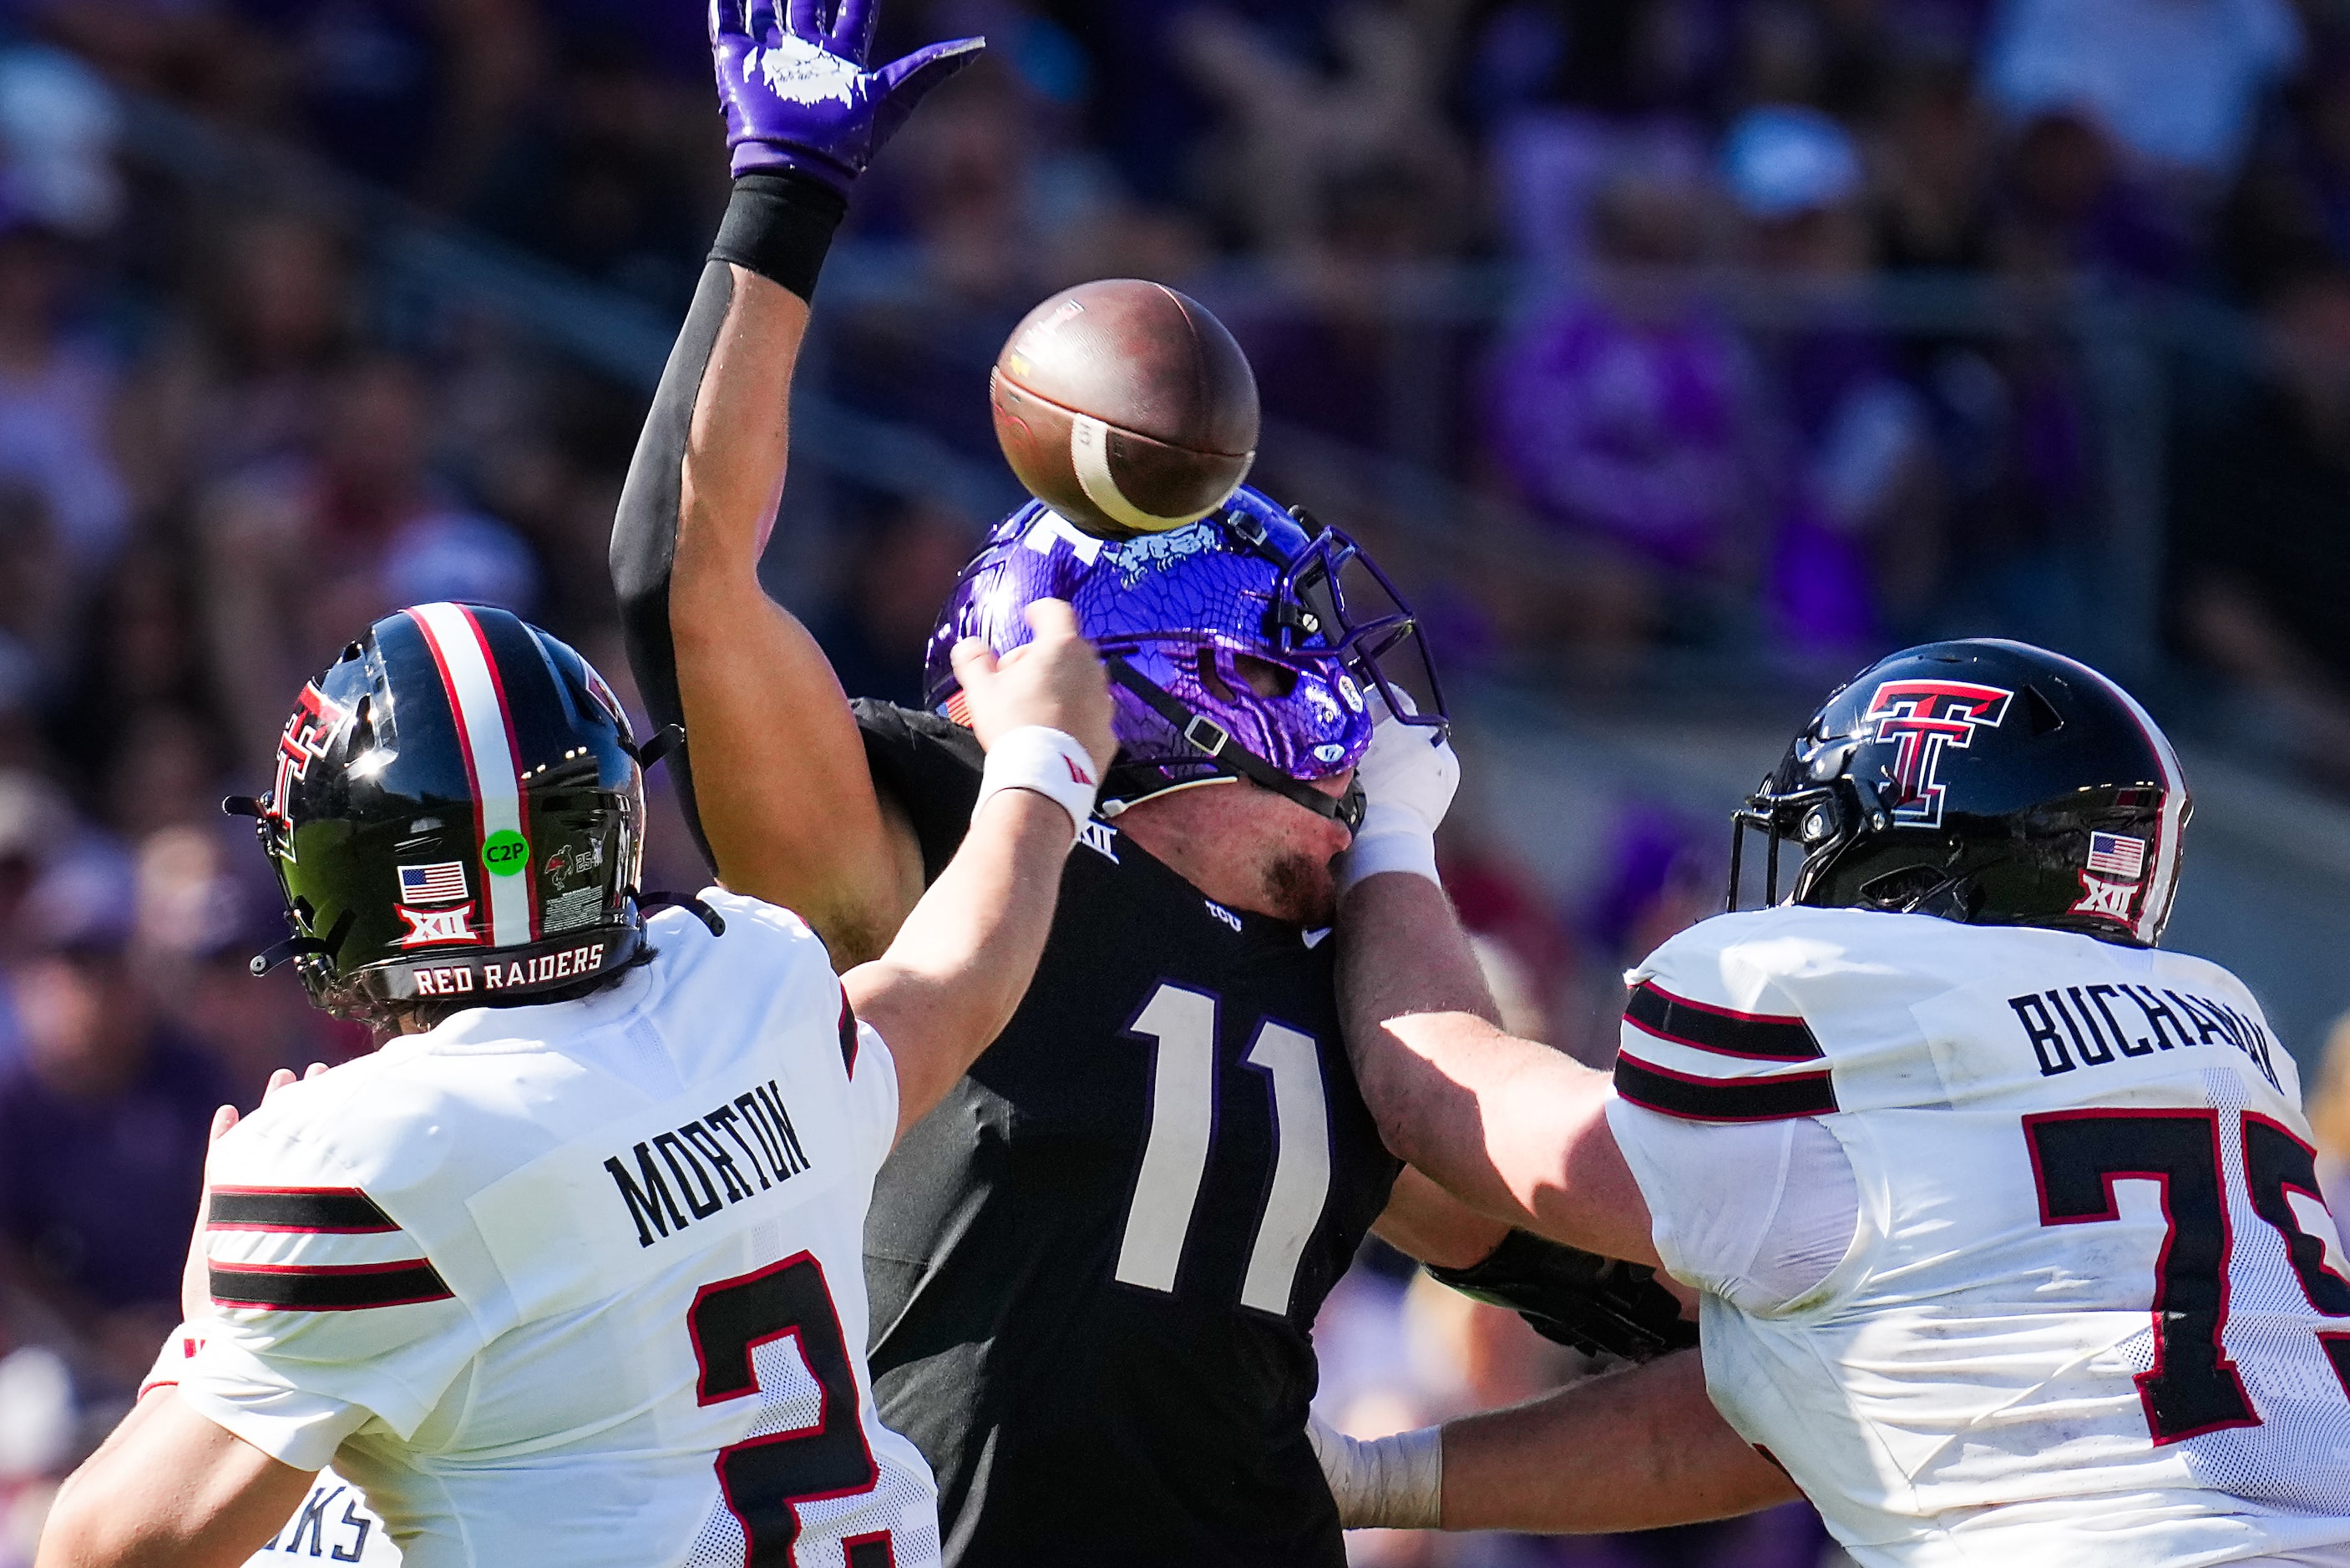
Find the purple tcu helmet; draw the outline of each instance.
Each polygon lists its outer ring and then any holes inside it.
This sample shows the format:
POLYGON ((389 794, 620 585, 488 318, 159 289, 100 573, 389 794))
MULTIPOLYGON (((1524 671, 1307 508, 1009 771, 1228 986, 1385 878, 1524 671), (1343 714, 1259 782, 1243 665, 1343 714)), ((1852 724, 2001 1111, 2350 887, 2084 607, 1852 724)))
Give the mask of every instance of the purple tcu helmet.
POLYGON ((1401 714, 1411 693, 1381 667, 1408 646, 1421 689, 1409 722, 1441 730, 1446 716, 1415 620, 1379 571, 1347 535, 1284 511, 1258 490, 1243 487, 1219 513, 1185 526, 1118 543, 1088 536, 1035 502, 999 523, 950 597, 927 649, 926 701, 960 719, 961 699, 949 656, 958 639, 974 637, 1002 654, 1031 639, 1024 611, 1033 600, 1055 597, 1073 603, 1080 629, 1101 651, 1112 680, 1119 756, 1104 784, 1104 815, 1169 790, 1245 777, 1352 827, 1361 820, 1360 791, 1337 800, 1308 785, 1356 765, 1373 734, 1372 690, 1401 714))

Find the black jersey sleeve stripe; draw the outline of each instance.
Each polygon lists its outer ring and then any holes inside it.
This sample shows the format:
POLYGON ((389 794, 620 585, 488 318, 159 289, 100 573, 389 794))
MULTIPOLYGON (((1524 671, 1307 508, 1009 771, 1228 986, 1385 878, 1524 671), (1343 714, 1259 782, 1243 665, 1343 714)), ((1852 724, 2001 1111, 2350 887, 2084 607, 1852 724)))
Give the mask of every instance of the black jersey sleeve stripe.
POLYGON ((1639 1031, 1666 1041, 1720 1054, 1757 1061, 1796 1062, 1825 1059, 1824 1051, 1805 1022, 1801 1017, 1745 1013, 1697 1002, 1673 995, 1648 981, 1635 989, 1623 1016, 1639 1031))
POLYGON ((291 1189, 224 1186, 211 1189, 206 1215, 208 1229, 332 1234, 390 1233, 400 1228, 359 1189, 291 1189))
POLYGON ((1683 1119, 1713 1122, 1751 1122, 1824 1116, 1838 1110, 1830 1073, 1825 1070, 1762 1078, 1714 1080, 1672 1072, 1619 1052, 1613 1076, 1617 1094, 1629 1103, 1683 1119))
POLYGON ((209 1271, 209 1293, 216 1305, 317 1312, 372 1309, 449 1299, 453 1295, 431 1262, 421 1258, 378 1264, 329 1266, 244 1265, 212 1264, 209 1271))

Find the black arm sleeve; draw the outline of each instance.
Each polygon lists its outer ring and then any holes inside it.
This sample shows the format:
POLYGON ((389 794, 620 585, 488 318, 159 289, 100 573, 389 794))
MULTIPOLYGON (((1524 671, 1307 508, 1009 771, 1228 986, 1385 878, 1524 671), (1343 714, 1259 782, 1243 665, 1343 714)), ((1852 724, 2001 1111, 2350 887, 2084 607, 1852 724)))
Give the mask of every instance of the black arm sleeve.
MULTIPOLYGON (((655 726, 684 724, 670 620, 669 596, 680 515, 682 466, 700 386, 733 294, 733 275, 726 263, 714 259, 706 264, 687 316, 653 399, 621 493, 609 549, 609 562, 628 654, 639 693, 655 726)), ((716 868, 695 809, 687 747, 679 745, 667 759, 686 821, 706 864, 716 868)))
MULTIPOLYGON (((730 261, 770 278, 806 300, 847 206, 838 194, 803 176, 783 172, 747 175, 736 182, 712 251, 650 405, 623 488, 609 548, 609 563, 631 669, 655 726, 684 725, 668 608, 681 496, 681 474, 695 406, 707 367, 734 293, 730 261)), ((716 867, 695 809, 688 750, 680 744, 669 758, 686 822, 706 863, 716 867)))
POLYGON ((1649 1267, 1607 1259, 1514 1230, 1486 1259, 1466 1269, 1429 1268, 1430 1276, 1465 1295, 1514 1311, 1545 1338, 1594 1354, 1607 1353, 1640 1363, 1698 1343, 1697 1326, 1680 1317, 1680 1303, 1656 1280, 1649 1267))

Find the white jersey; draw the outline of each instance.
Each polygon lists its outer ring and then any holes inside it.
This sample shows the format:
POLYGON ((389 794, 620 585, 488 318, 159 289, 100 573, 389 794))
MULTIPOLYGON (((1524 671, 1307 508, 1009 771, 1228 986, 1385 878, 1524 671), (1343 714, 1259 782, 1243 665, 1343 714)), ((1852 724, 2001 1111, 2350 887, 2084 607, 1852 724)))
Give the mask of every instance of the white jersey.
POLYGON ((216 1147, 207 1213, 212 1293, 221 1318, 182 1378, 182 1397, 242 1438, 300 1469, 335 1464, 388 1524, 409 1568, 503 1568, 515 1563, 914 1568, 938 1561, 934 1488, 918 1450, 879 1423, 861 1347, 868 1319, 860 1243, 872 1183, 895 1136, 895 1068, 874 1032, 852 1021, 820 941, 786 911, 712 889, 723 937, 679 909, 649 922, 653 961, 585 1001, 472 1012, 274 1096, 216 1147))
POLYGON ((1729 1421, 1804 1486, 1848 1551, 1863 1564, 2204 1564, 2295 1554, 2337 1563, 2350 1536, 2350 1286, 2334 1222, 2318 1194, 2294 1066, 2235 977, 2203 961, 2052 931, 1960 925, 1928 917, 1787 907, 1711 919, 1670 940, 1635 973, 1609 1119, 1651 1209, 1659 1254, 1703 1291, 1703 1355, 1712 1397, 1729 1421), (1849 1229, 1794 1300, 1756 1303, 1752 1283, 1683 1243, 1724 1206, 1701 1145, 1798 1117, 1827 1130, 1850 1163, 1849 1229))

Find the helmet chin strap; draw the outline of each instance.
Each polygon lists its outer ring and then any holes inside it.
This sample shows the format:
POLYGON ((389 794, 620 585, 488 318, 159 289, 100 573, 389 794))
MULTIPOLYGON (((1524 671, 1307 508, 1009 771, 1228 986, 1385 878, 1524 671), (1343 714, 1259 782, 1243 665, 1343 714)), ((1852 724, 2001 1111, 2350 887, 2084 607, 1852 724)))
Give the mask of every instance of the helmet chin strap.
MULTIPOLYGON (((1173 728, 1205 760, 1230 775, 1254 783, 1353 831, 1360 827, 1366 801, 1359 784, 1352 783, 1342 795, 1334 797, 1284 774, 1269 762, 1238 745, 1224 728, 1205 715, 1191 712, 1170 694, 1138 671, 1121 657, 1112 654, 1103 661, 1109 678, 1136 696, 1173 728)), ((1113 803, 1121 810, 1151 796, 1189 786, 1179 782, 1131 796, 1122 795, 1113 803)))

